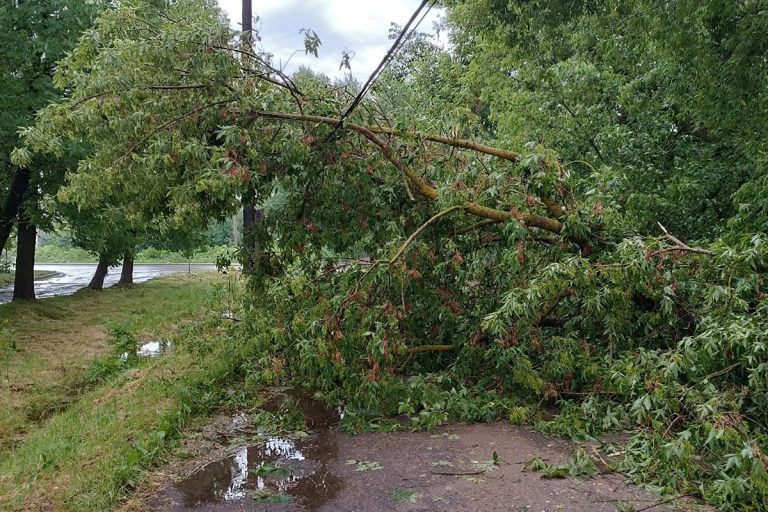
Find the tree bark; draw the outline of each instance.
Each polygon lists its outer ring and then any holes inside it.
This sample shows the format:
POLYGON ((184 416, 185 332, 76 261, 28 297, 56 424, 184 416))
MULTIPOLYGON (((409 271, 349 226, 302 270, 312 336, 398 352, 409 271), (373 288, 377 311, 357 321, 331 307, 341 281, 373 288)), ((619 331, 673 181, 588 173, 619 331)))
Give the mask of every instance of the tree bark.
POLYGON ((34 268, 36 241, 36 228, 26 217, 22 211, 19 216, 18 231, 18 237, 15 276, 13 300, 31 300, 35 299, 34 281, 34 268))
POLYGON ((18 169, 14 176, 10 189, 1 213, 0 214, 0 252, 4 249, 13 227, 14 223, 19 211, 23 197, 29 187, 30 174, 28 169, 18 169))
POLYGON ((88 286, 89 289, 94 290, 102 290, 103 288, 104 281, 107 275, 109 266, 109 261, 104 254, 100 255, 98 264, 95 272, 88 286))
POLYGON ((117 284, 118 286, 125 285, 133 284, 133 279, 134 257, 133 250, 129 250, 125 252, 124 257, 121 273, 120 279, 117 284))

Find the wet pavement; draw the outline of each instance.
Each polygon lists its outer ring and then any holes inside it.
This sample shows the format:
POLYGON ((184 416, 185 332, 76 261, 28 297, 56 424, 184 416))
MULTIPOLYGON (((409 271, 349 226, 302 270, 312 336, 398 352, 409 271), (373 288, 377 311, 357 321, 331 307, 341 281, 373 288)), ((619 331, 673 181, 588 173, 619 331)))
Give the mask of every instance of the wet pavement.
MULTIPOLYGON (((37 299, 63 295, 70 295, 87 286, 95 272, 96 264, 36 264, 35 271, 51 271, 56 272, 52 276, 35 281, 35 291, 37 299)), ((216 269, 215 264, 134 264, 133 283, 140 283, 161 276, 175 273, 188 272, 212 271, 216 269)), ((121 267, 110 268, 103 286, 106 288, 117 283, 120 277, 121 267)), ((0 288, 0 304, 12 301, 13 285, 0 288)))
POLYGON ((336 426, 340 415, 306 393, 284 392, 306 419, 307 436, 273 436, 260 433, 260 419, 251 412, 219 417, 201 430, 182 439, 182 456, 149 477, 153 488, 144 499, 149 508, 166 512, 259 511, 383 512, 388 511, 418 512, 463 511, 534 512, 644 510, 672 511, 710 510, 691 502, 674 504, 641 489, 619 475, 606 470, 591 478, 545 479, 541 474, 523 469, 526 462, 536 456, 553 464, 564 464, 576 447, 566 440, 551 438, 505 422, 467 425, 460 424, 446 425, 433 432, 364 433, 353 437, 342 433, 336 426))

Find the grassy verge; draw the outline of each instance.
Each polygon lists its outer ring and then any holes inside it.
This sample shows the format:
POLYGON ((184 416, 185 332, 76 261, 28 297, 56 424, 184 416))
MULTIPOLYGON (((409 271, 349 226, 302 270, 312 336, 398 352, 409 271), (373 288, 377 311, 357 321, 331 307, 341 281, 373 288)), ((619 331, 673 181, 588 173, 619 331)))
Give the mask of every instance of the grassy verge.
POLYGON ((110 351, 107 341, 107 324, 114 323, 125 326, 145 337, 165 335, 174 328, 174 323, 199 313, 210 294, 210 287, 221 279, 217 274, 200 274, 168 276, 128 288, 110 288, 102 292, 83 290, 73 295, 20 304, 14 303, 0 305, 0 321, 6 323, 6 333, 0 339, 3 350, 0 354, 0 450, 18 443, 45 418, 50 416, 76 399, 83 373, 94 358, 110 351))
MULTIPOLYGON (((14 272, 2 272, 0 275, 0 286, 5 286, 14 284, 14 272)), ((35 280, 46 279, 56 272, 50 271, 35 271, 35 280)))
POLYGON ((156 361, 117 372, 101 386, 86 393, 68 409, 52 418, 44 427, 36 431, 0 462, 0 508, 4 510, 106 510, 140 481, 146 468, 154 464, 192 412, 194 405, 190 389, 204 380, 205 371, 200 368, 200 361, 183 354, 171 354, 156 361))
MULTIPOLYGON (((188 276, 171 276, 126 289, 112 289, 98 294, 86 291, 70 296, 29 304, 0 306, 0 318, 11 319, 19 352, 11 352, 10 364, 3 369, 0 404, 0 429, 7 445, 0 449, 0 510, 106 510, 141 480, 145 469, 156 461, 188 417, 215 400, 221 376, 227 375, 225 358, 191 354, 180 349, 152 361, 129 358, 123 362, 117 355, 124 348, 108 345, 104 325, 108 320, 122 324, 115 332, 130 332, 135 345, 145 335, 169 337, 171 331, 184 333, 173 341, 182 344, 187 337, 219 336, 218 328, 203 325, 205 305, 226 291, 227 277, 199 274, 188 276), (54 412, 41 423, 30 419, 28 411, 41 408, 40 399, 54 412), (172 323, 197 314, 198 320, 177 327, 172 323)), ((219 319, 219 306, 208 316, 219 319)))

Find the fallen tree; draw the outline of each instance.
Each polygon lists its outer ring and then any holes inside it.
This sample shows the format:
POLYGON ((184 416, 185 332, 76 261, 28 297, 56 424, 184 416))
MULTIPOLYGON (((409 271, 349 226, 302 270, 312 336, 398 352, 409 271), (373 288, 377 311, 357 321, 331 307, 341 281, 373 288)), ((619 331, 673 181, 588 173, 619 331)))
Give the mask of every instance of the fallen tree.
POLYGON ((449 419, 534 421, 536 402, 564 400, 559 418, 540 428, 582 438, 620 427, 638 429, 618 467, 634 477, 688 492, 694 487, 715 504, 762 503, 768 492, 765 458, 766 422, 766 249, 761 234, 748 234, 700 247, 661 226, 654 232, 639 232, 612 187, 609 168, 603 177, 589 162, 565 162, 540 143, 528 143, 513 151, 489 139, 478 143, 441 124, 432 133, 369 100, 347 121, 338 116, 347 96, 343 87, 306 72, 290 77, 272 67, 268 55, 238 41, 209 2, 186 0, 162 8, 140 2, 120 4, 105 14, 58 70, 57 81, 71 96, 43 110, 14 157, 24 165, 34 152, 57 153, 66 138, 87 139, 95 150, 70 173, 59 198, 85 208, 118 191, 125 218, 165 232, 232 211, 247 190, 255 189, 264 218, 253 233, 261 250, 257 258, 244 250, 240 260, 257 262, 227 349, 234 373, 251 386, 294 380, 317 387, 347 406, 349 428, 367 428, 376 417, 404 413, 414 416, 414 426, 431 427, 449 419))

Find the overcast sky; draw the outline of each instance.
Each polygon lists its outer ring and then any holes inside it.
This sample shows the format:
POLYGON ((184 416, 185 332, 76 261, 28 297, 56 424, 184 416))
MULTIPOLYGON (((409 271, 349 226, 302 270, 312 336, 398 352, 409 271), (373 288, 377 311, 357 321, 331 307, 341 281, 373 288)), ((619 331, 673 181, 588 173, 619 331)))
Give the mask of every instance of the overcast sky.
MULTIPOLYGON (((346 49, 355 53, 351 62, 352 72, 360 81, 364 81, 375 68, 393 43, 388 38, 391 21, 403 27, 419 5, 421 0, 253 0, 253 15, 261 18, 253 27, 259 31, 264 49, 275 55, 274 64, 279 65, 288 63, 287 70, 294 70, 302 64, 330 76, 342 76, 344 72, 339 70, 342 52, 346 49), (298 32, 303 28, 316 32, 322 42, 318 58, 304 54, 304 36, 298 32)), ((228 16, 233 27, 240 28, 241 0, 217 0, 228 16)), ((433 24, 439 17, 441 11, 433 9, 419 27, 419 31, 432 32, 433 24)))

